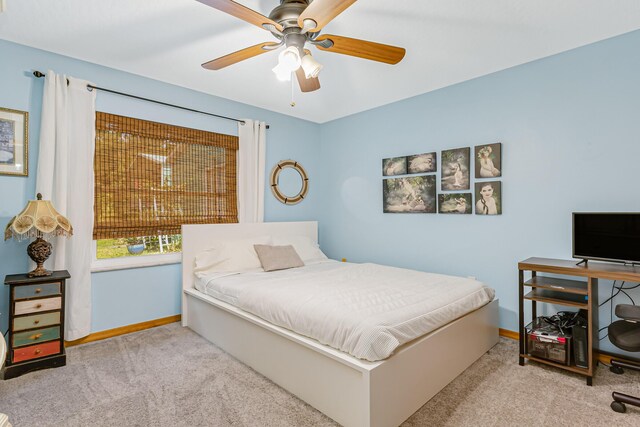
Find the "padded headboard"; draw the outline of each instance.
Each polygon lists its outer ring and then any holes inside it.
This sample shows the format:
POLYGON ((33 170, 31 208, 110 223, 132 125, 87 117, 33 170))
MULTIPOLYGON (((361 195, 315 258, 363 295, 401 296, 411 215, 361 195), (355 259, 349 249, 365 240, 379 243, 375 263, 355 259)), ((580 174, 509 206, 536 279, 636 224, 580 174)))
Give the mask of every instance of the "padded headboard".
POLYGON ((194 277, 193 273, 195 256, 200 252, 211 247, 213 242, 220 240, 244 239, 248 238, 268 235, 273 236, 295 236, 302 235, 310 237, 314 242, 318 242, 317 224, 316 220, 306 222, 276 222, 235 224, 182 225, 182 283, 183 287, 182 304, 182 312, 185 313, 185 299, 184 290, 193 288, 194 277))

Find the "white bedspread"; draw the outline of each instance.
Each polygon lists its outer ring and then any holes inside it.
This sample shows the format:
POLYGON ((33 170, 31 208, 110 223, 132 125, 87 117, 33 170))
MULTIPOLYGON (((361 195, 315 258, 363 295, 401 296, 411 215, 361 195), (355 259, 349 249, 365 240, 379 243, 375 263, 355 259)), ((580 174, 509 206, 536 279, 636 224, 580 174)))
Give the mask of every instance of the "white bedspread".
POLYGON ((490 302, 494 297, 494 290, 475 280, 371 264, 356 264, 331 261, 293 269, 273 272, 221 273, 196 280, 196 289, 231 304, 273 323, 365 360, 374 361, 387 358, 399 346, 434 330, 490 302))

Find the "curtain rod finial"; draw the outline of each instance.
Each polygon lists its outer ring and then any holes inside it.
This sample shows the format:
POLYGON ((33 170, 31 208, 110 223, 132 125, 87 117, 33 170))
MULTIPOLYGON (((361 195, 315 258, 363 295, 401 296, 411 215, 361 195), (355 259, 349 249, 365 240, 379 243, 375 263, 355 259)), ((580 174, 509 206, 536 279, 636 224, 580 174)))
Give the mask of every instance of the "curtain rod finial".
POLYGON ((35 70, 37 71, 33 71, 33 75, 38 78, 45 77, 45 73, 44 75, 42 72, 35 70))

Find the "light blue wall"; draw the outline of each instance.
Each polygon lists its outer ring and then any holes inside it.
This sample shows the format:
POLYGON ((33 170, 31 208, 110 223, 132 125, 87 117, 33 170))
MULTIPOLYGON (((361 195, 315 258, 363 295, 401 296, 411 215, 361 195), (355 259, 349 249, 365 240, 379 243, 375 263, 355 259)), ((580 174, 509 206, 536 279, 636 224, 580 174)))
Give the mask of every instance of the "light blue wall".
MULTIPOLYGON (((320 194, 313 179, 321 174, 319 159, 319 125, 246 105, 70 58, 0 40, 0 102, 0 106, 30 112, 29 178, 0 176, 0 224, 4 227, 11 217, 21 210, 34 193, 37 161, 43 79, 35 79, 30 72, 36 69, 45 72, 49 69, 91 81, 97 85, 231 117, 259 119, 267 122, 271 126, 267 133, 267 166, 268 170, 279 160, 293 158, 301 162, 307 170, 311 179, 309 195, 304 203, 294 206, 284 206, 270 196, 270 190, 265 200, 265 216, 267 221, 301 220, 315 220, 320 204, 320 194)), ((96 273, 92 275, 93 332, 172 315, 180 313, 181 268, 178 264, 167 266, 96 273)), ((97 98, 97 110, 162 122, 237 135, 236 123, 106 93, 99 92, 97 98)), ((0 278, 7 274, 25 272, 28 266, 26 251, 27 242, 8 241, 0 244, 0 278)), ((0 291, 0 329, 7 330, 8 291, 3 285, 0 291)), ((213 72, 209 78, 216 78, 213 72)))
MULTIPOLYGON (((0 63, 0 106, 30 111, 30 178, 0 177, 0 224, 5 224, 31 197, 35 187, 42 81, 30 76, 30 70, 47 68, 92 80, 95 84, 235 117, 258 118, 269 122, 267 168, 285 157, 302 161, 311 178, 309 198, 295 206, 282 206, 265 191, 267 221, 319 219, 322 248, 333 258, 368 261, 465 276, 475 276, 496 288, 501 304, 501 327, 517 331, 517 261, 532 256, 569 258, 571 253, 571 211, 640 211, 635 164, 640 156, 640 78, 640 32, 635 32, 322 125, 315 124, 58 55, 0 41, 0 57, 11 59, 0 63), (381 158, 496 142, 503 142, 503 181, 504 215, 496 217, 382 214, 381 158)), ((93 332, 179 313, 180 268, 176 265, 93 274, 93 332)), ((236 124, 102 93, 97 100, 99 110, 227 133, 236 133, 236 124)), ((0 276, 27 269, 25 243, 0 243, 0 276)), ((3 289, 0 311, 6 312, 7 293, 3 289)), ((601 287, 601 301, 609 293, 608 282, 601 287)), ((608 323, 608 311, 601 310, 601 325, 608 323)), ((0 326, 6 329, 6 316, 1 317, 0 326)))
MULTIPOLYGON (((629 34, 338 120, 322 126, 322 164, 333 171, 323 181, 322 225, 323 249, 333 258, 347 258, 356 262, 367 261, 463 276, 474 276, 495 288, 500 299, 500 323, 502 328, 518 330, 517 262, 530 256, 571 258, 571 212, 576 211, 640 211, 637 168, 640 153, 640 31, 629 34), (436 214, 383 214, 381 159, 453 148, 499 142, 503 142, 503 215, 490 217, 471 215, 461 216, 436 214)), ((602 311, 602 326, 608 323, 608 311, 602 311)), ((603 296, 611 288, 602 286, 603 296)))

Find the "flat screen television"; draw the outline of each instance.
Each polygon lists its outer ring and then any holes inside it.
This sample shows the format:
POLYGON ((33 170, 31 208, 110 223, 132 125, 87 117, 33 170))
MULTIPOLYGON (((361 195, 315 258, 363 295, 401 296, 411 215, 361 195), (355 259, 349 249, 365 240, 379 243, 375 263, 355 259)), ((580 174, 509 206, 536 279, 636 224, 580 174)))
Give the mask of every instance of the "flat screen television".
POLYGON ((573 257, 586 260, 599 260, 619 262, 640 263, 640 213, 573 213, 573 257))

